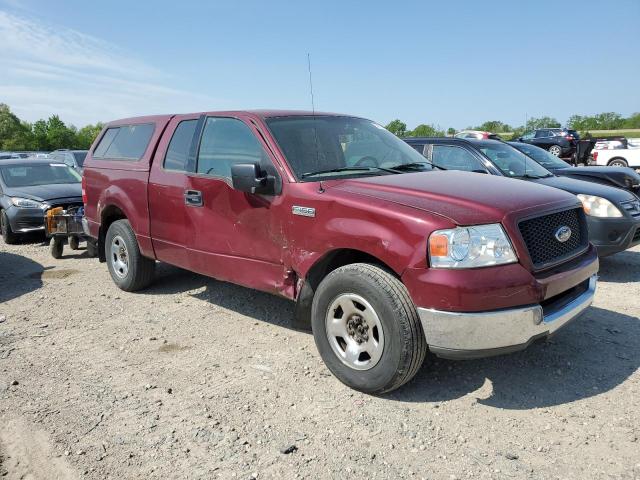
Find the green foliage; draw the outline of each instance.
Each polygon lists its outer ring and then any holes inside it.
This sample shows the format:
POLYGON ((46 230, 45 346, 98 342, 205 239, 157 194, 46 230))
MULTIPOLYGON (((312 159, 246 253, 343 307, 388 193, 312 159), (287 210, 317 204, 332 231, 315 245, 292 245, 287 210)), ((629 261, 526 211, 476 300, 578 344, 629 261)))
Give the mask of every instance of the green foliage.
POLYGON ((451 127, 450 126, 447 130, 447 135, 449 136, 453 136, 457 133, 455 128, 451 127))
MULTIPOLYGON (((633 122, 633 116, 628 119, 624 119, 620 114, 613 112, 606 112, 591 116, 586 116, 574 115, 570 117, 567 123, 569 127, 580 131, 599 130, 608 130, 617 129, 625 127, 627 122, 633 122)), ((639 116, 638 120, 640 124, 640 114, 633 114, 639 116)), ((634 127, 626 127, 629 128, 636 128, 634 127)))
POLYGON ((530 118, 527 122, 525 128, 527 131, 532 130, 543 128, 557 128, 561 127, 561 123, 556 119, 552 117, 545 116, 545 117, 536 118, 534 117, 530 118))
POLYGON ((640 129, 640 112, 637 112, 633 114, 628 118, 624 120, 623 125, 624 128, 635 129, 640 129))
POLYGON ((103 127, 101 123, 86 126, 78 131, 73 125, 68 126, 56 115, 51 116, 48 120, 38 120, 32 124, 20 121, 18 117, 12 113, 8 105, 0 103, 0 150, 17 151, 27 150, 50 151, 61 148, 78 149, 88 149, 103 127))
POLYGON ((403 122, 398 119, 395 119, 385 126, 385 128, 395 135, 401 137, 405 136, 407 129, 407 125, 403 122))
POLYGON ((511 126, 500 121, 495 120, 491 121, 487 121, 477 127, 473 128, 473 130, 477 130, 486 131, 495 133, 511 132, 513 130, 511 126))
POLYGON ((444 136, 444 131, 441 130, 433 125, 423 124, 419 124, 414 130, 407 133, 407 136, 414 137, 429 137, 444 136))

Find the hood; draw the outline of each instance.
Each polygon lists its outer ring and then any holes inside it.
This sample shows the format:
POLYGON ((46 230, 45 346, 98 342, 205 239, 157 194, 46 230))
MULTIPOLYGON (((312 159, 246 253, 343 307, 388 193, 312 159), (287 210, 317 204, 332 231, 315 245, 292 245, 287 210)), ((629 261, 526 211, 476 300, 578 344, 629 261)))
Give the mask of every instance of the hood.
POLYGON ((469 225, 501 222, 506 215, 518 212, 522 216, 539 211, 546 211, 556 208, 569 208, 580 205, 576 197, 556 189, 504 177, 484 174, 458 171, 434 171, 330 181, 322 183, 325 187, 376 198, 422 210, 437 215, 446 217, 457 225, 469 225))
POLYGON ((636 190, 640 190, 640 175, 632 169, 627 167, 597 167, 573 167, 558 169, 553 172, 559 175, 570 176, 576 178, 603 183, 622 188, 636 190))
POLYGON ((72 184, 55 184, 34 186, 22 187, 6 188, 4 192, 7 195, 13 197, 21 197, 43 202, 49 202, 61 199, 81 199, 82 193, 80 182, 72 184))
POLYGON ((552 177, 530 180, 532 182, 561 189, 574 194, 583 194, 599 196, 605 198, 614 203, 618 203, 626 201, 635 200, 636 198, 633 194, 625 190, 607 185, 565 177, 554 176, 552 177))

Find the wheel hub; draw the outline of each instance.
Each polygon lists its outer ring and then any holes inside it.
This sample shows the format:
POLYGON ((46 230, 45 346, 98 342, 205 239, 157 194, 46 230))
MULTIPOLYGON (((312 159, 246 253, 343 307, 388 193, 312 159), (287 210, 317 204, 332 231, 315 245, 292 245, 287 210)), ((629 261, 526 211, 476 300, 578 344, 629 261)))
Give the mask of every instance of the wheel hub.
POLYGON ((351 338, 352 338, 359 344, 367 342, 369 338, 369 326, 365 320, 361 316, 357 314, 352 314, 347 321, 347 332, 351 338))

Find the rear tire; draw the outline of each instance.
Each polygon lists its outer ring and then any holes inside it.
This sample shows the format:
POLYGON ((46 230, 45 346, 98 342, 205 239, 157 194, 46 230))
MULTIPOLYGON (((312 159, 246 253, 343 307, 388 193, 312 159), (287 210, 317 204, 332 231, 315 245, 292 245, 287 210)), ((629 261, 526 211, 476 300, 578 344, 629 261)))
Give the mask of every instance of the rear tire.
POLYGON ((79 248, 79 238, 76 236, 72 236, 68 238, 68 243, 71 250, 78 250, 79 248))
POLYGON ((52 237, 49 246, 51 254, 54 259, 59 259, 62 257, 64 244, 61 238, 57 237, 52 237))
POLYGON ((13 233, 7 214, 4 210, 0 210, 0 229, 1 233, 4 243, 9 244, 13 244, 17 243, 19 238, 17 234, 13 233))
POLYGON ((553 145, 548 148, 549 153, 550 153, 555 156, 558 157, 561 155, 562 151, 561 147, 557 145, 553 145))
POLYGON ((312 307, 312 329, 318 350, 329 370, 342 382, 353 389, 372 394, 379 394, 395 390, 413 378, 423 363, 427 350, 427 346, 416 309, 405 287, 397 278, 387 271, 371 264, 357 263, 338 268, 325 277, 316 290, 312 307))
POLYGON ((610 160, 608 164, 609 166, 622 167, 628 167, 628 164, 626 160, 622 158, 615 158, 611 160, 610 160))
POLYGON ((153 280, 155 268, 155 260, 144 257, 141 253, 134 233, 128 220, 117 220, 111 224, 107 232, 105 242, 105 254, 109 271, 114 282, 122 290, 130 292, 139 290, 148 286, 153 280))

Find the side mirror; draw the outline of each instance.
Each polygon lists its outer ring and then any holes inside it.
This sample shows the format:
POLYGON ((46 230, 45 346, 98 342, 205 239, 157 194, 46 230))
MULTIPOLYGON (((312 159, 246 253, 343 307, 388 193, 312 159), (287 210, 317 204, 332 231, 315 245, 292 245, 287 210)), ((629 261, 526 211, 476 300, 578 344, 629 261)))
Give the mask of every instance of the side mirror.
POLYGON ((231 166, 231 172, 233 188, 237 190, 253 194, 264 194, 269 195, 275 193, 275 177, 263 172, 258 163, 247 163, 245 164, 235 164, 231 166))

